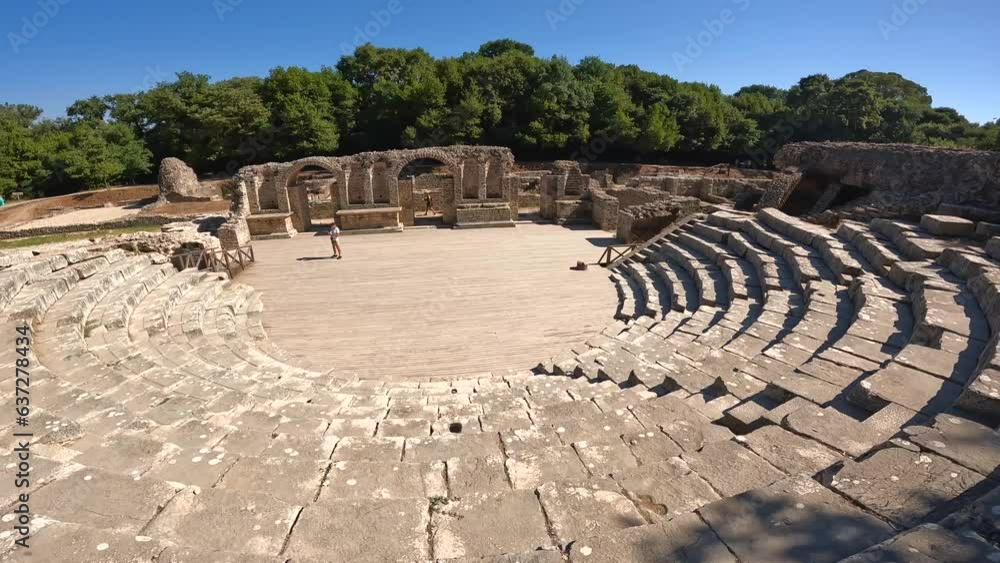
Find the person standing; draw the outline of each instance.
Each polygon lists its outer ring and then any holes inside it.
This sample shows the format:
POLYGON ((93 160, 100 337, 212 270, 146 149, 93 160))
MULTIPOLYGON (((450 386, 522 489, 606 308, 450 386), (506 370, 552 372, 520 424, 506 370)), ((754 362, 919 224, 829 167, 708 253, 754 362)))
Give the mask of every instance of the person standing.
POLYGON ((432 198, 430 192, 425 192, 425 201, 426 207, 425 212, 425 216, 431 215, 432 205, 432 198))
POLYGON ((332 258, 338 259, 342 259, 342 250, 339 241, 341 231, 335 222, 330 227, 329 235, 334 254, 333 254, 332 258))

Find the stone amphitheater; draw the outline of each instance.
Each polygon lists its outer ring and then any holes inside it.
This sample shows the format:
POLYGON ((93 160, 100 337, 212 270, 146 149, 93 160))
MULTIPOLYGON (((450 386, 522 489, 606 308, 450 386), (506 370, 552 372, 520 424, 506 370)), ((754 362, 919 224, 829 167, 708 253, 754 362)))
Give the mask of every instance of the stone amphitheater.
MULTIPOLYGON (((4 488, 3 561, 25 556, 15 545, 22 503, 30 505, 31 558, 47 562, 637 562, 1000 562, 1000 238, 982 237, 991 225, 932 213, 912 222, 897 220, 843 221, 833 230, 769 207, 745 212, 718 206, 673 223, 608 266, 619 299, 604 328, 555 358, 538 357, 534 369, 456 378, 360 378, 289 355, 267 335, 265 317, 283 313, 264 309, 261 291, 220 274, 174 267, 171 245, 92 244, 0 255, 0 316, 4 336, 31 325, 31 489, 27 504, 14 484, 19 427, 6 417, 9 454, 4 488)), ((0 349, 7 376, 2 392, 8 410, 14 411, 16 350, 0 349)))

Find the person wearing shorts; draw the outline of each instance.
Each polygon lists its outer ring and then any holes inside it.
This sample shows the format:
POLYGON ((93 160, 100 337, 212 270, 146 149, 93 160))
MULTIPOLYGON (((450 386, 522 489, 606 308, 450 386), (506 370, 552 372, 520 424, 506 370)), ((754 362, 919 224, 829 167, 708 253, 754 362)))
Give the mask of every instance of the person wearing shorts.
POLYGON ((332 258, 338 259, 342 259, 342 252, 340 244, 339 245, 340 230, 336 223, 333 223, 330 228, 330 232, 329 234, 334 254, 333 254, 332 258))

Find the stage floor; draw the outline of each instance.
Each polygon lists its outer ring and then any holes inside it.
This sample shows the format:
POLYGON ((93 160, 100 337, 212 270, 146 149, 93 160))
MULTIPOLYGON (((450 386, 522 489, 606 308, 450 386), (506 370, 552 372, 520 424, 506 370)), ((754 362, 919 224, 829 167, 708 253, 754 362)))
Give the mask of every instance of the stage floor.
POLYGON ((313 362, 317 369, 334 369, 334 374, 356 374, 362 378, 395 380, 419 377, 472 377, 534 367, 539 361, 568 351, 612 323, 618 297, 605 269, 592 265, 586 273, 569 270, 579 259, 594 264, 612 236, 604 231, 539 224, 520 224, 514 229, 455 230, 447 229, 412 229, 400 234, 342 236, 344 260, 328 259, 332 252, 327 236, 304 233, 293 239, 253 242, 258 262, 236 280, 263 291, 264 326, 273 341, 291 353, 313 362))

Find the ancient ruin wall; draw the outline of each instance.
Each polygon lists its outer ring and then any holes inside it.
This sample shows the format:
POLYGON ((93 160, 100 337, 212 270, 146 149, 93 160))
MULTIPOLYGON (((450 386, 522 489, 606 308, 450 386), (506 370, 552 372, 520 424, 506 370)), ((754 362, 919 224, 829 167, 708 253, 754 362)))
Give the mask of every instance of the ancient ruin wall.
POLYGON ((866 214, 918 217, 923 214, 936 212, 943 204, 951 213, 974 214, 983 209, 993 211, 1000 211, 1000 153, 898 144, 843 143, 796 143, 784 147, 775 157, 775 164, 782 169, 794 169, 808 176, 821 176, 843 185, 871 190, 870 195, 843 210, 849 216, 854 206, 866 214))

